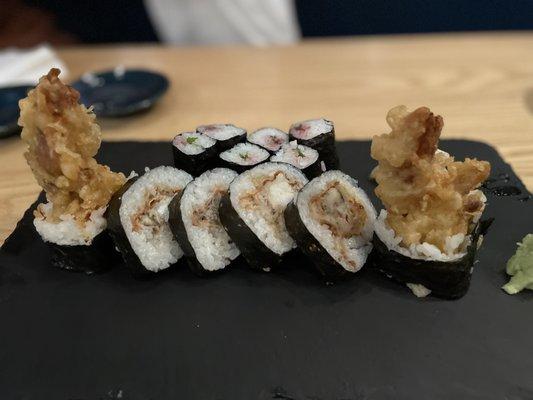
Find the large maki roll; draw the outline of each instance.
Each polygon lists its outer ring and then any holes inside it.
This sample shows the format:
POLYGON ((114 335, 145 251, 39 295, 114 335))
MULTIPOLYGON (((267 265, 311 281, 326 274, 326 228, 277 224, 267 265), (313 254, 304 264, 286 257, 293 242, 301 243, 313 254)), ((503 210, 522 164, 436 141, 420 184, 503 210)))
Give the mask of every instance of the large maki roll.
MULTIPOLYGON (((401 240, 389 226, 386 221, 387 214, 382 210, 376 224, 376 232, 373 242, 375 249, 373 255, 373 264, 388 277, 405 284, 418 297, 424 297, 430 294, 443 298, 454 299, 462 297, 468 290, 478 249, 481 245, 483 237, 492 223, 491 219, 475 223, 469 231, 468 235, 461 242, 461 249, 449 253, 443 252, 427 243, 410 248, 400 245, 401 240)), ((450 236, 450 243, 461 238, 450 236)))
POLYGON ((277 152, 283 145, 289 142, 289 135, 283 131, 279 129, 270 127, 265 127, 257 130, 252 133, 247 137, 249 142, 260 146, 266 149, 273 154, 277 152))
POLYGON ((287 207, 285 213, 286 226, 291 236, 296 242, 301 251, 307 256, 325 278, 336 278, 359 271, 365 263, 372 249, 372 240, 376 215, 375 209, 365 192, 357 186, 357 182, 346 174, 336 170, 326 172, 308 183, 304 187, 287 207))
POLYGON ((295 140, 300 144, 313 148, 319 152, 320 159, 324 164, 327 170, 339 168, 339 162, 335 142, 335 132, 333 122, 322 118, 320 119, 316 119, 308 120, 296 123, 291 126, 289 132, 290 140, 295 140))
POLYGON ((217 150, 221 152, 229 149, 238 143, 244 142, 246 141, 247 133, 245 129, 236 126, 232 124, 211 124, 207 125, 203 125, 196 128, 197 132, 205 135, 217 141, 217 150))
POLYGON ((107 215, 109 229, 117 247, 133 274, 139 276, 146 275, 164 270, 174 265, 183 254, 182 250, 172 234, 168 221, 169 217, 168 205, 174 196, 180 193, 193 178, 188 173, 172 167, 162 166, 148 171, 137 179, 128 181, 115 195, 110 204, 107 215))
POLYGON ((216 148, 216 140, 196 132, 185 132, 175 136, 172 142, 173 150, 174 166, 187 172, 194 176, 198 176, 211 167, 217 155, 216 148))
POLYGON ((110 267, 115 260, 113 246, 106 230, 107 224, 104 215, 110 199, 126 180, 123 174, 113 172, 106 166, 98 164, 94 158, 101 144, 101 133, 94 114, 79 102, 79 93, 59 80, 59 70, 53 69, 46 75, 41 78, 37 87, 28 93, 28 97, 20 101, 20 114, 19 123, 22 127, 21 139, 28 145, 25 157, 37 181, 46 193, 47 202, 38 205, 34 213, 34 225, 37 231, 50 250, 50 261, 53 266, 69 270, 90 273, 101 271, 110 267))
POLYGON ((227 150, 219 154, 219 160, 218 165, 234 170, 240 173, 268 160, 270 155, 268 151, 256 145, 249 143, 238 143, 238 144, 227 150))
POLYGON ((442 117, 434 115, 427 107, 421 107, 410 113, 403 105, 388 111, 387 120, 392 132, 372 138, 371 156, 378 161, 378 167, 373 172, 377 185, 375 192, 384 205, 375 224, 375 232, 373 264, 387 276, 405 284, 419 297, 430 293, 443 298, 457 298, 463 296, 468 290, 476 254, 488 225, 480 220, 485 207, 486 199, 483 193, 477 189, 490 173, 490 163, 468 158, 464 161, 456 161, 447 153, 437 149, 443 123, 442 117))
POLYGON ((53 203, 45 203, 38 206, 35 213, 34 224, 36 230, 49 249, 50 255, 50 261, 53 266, 67 270, 90 274, 103 271, 111 267, 115 259, 115 251, 110 238, 106 229, 107 225, 104 215, 106 207, 102 207, 87 214, 87 220, 81 223, 71 214, 63 214, 59 217, 59 221, 55 221, 53 217, 53 203))
POLYGON ((323 172, 320 160, 319 159, 319 153, 315 150, 309 147, 298 144, 295 140, 282 146, 269 160, 273 162, 284 162, 292 165, 301 170, 305 174, 308 179, 312 179, 318 176, 323 172))
POLYGON ((308 181, 302 172, 290 165, 282 163, 272 163, 268 162, 257 166, 239 175, 231 184, 228 193, 223 196, 220 205, 220 218, 224 227, 241 252, 248 263, 253 268, 265 271, 269 271, 280 263, 284 255, 295 248, 296 244, 287 231, 284 218, 284 210, 287 205, 308 181))
POLYGON ((222 196, 228 192, 229 185, 238 174, 234 171, 222 168, 217 168, 204 173, 186 186, 181 195, 176 195, 169 205, 169 224, 174 235, 183 250, 192 271, 200 275, 224 269, 234 260, 238 257, 240 253, 237 247, 230 238, 220 222, 219 211, 219 206, 222 196))

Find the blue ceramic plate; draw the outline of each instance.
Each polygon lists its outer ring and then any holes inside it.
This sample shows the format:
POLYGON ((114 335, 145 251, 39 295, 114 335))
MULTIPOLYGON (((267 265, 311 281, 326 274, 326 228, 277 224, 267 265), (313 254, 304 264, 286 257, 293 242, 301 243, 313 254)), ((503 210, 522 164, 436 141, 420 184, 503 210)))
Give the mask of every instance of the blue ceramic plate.
POLYGON ((10 136, 20 132, 20 127, 16 124, 19 116, 19 110, 18 101, 26 96, 28 91, 34 87, 26 85, 24 86, 16 86, 0 88, 0 138, 10 136))
POLYGON ((112 117, 127 116, 150 108, 168 89, 169 81, 163 75, 145 70, 138 70, 117 68, 113 70, 97 73, 90 73, 83 75, 81 79, 75 82, 72 86, 80 92, 81 102, 88 107, 92 105, 95 113, 99 116, 112 117))

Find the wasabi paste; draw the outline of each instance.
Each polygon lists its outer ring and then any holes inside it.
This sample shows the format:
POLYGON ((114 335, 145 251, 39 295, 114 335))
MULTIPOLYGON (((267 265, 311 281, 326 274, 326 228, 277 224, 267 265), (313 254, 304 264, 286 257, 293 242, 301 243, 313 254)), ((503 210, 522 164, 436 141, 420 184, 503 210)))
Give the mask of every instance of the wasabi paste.
POLYGON ((521 243, 518 243, 518 247, 516 253, 511 257, 507 263, 506 270, 507 274, 511 276, 510 281, 502 287, 508 294, 515 294, 525 289, 533 290, 533 234, 528 234, 523 239, 521 243))

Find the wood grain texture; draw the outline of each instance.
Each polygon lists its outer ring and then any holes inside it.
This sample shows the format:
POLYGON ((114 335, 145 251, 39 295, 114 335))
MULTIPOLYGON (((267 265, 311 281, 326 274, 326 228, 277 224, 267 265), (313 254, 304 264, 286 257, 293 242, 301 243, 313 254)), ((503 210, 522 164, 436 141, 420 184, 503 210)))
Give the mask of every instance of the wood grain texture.
MULTIPOLYGON (((149 68, 163 72, 172 80, 169 92, 150 112, 128 118, 100 120, 105 140, 168 140, 180 130, 192 129, 199 124, 228 121, 252 130, 265 125, 271 125, 286 129, 292 121, 323 116, 334 121, 339 139, 369 139, 372 135, 386 131, 385 114, 393 105, 404 104, 411 108, 426 104, 445 118, 444 138, 464 138, 488 142, 495 147, 513 167, 529 188, 533 185, 533 33, 492 33, 488 34, 464 34, 396 36, 309 41, 296 46, 263 48, 235 47, 205 48, 181 48, 158 46, 107 46, 63 48, 58 51, 69 68, 73 79, 87 71, 112 68, 118 65, 149 68)), ((26 209, 35 198, 39 190, 22 155, 25 148, 17 137, 0 141, 2 168, 0 176, 0 242, 4 241, 26 209)))

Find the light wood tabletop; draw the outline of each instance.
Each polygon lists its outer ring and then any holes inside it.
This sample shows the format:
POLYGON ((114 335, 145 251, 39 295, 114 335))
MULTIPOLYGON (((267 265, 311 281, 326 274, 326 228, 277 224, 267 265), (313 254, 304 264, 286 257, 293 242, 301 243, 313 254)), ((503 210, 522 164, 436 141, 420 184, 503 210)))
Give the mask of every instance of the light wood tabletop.
MULTIPOLYGON (((120 119, 100 120, 105 140, 168 140, 180 130, 189 130, 202 123, 231 122, 250 130, 267 125, 285 128, 293 121, 323 116, 334 121, 339 140, 367 138, 386 131, 385 114, 393 105, 404 104, 411 108, 426 105, 445 118, 444 138, 465 138, 484 141, 494 146, 514 168, 529 188, 533 188, 533 50, 533 33, 492 33, 367 37, 346 39, 309 41, 294 46, 261 48, 239 47, 201 48, 180 48, 149 45, 78 47, 59 49, 59 54, 69 68, 71 81, 85 72, 111 68, 121 65, 129 67, 145 67, 165 73, 171 80, 171 89, 151 112, 120 119)), ((2 162, 0 177, 0 244, 8 236, 25 210, 35 199, 39 190, 23 157, 24 146, 17 137, 0 141, 0 155, 2 162)))

